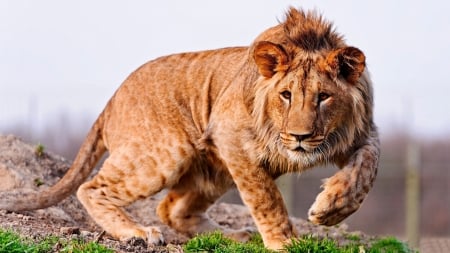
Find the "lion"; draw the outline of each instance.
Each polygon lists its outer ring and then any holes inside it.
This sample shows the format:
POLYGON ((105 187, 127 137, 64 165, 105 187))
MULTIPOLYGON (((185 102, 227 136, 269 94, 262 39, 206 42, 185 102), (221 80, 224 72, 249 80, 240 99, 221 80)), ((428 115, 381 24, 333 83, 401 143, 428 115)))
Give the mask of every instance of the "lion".
POLYGON ((144 238, 151 244, 163 244, 163 235, 158 227, 139 225, 124 212, 123 207, 168 188, 168 193, 155 210, 163 222, 178 231, 188 235, 217 230, 234 239, 245 240, 249 233, 247 229, 235 230, 224 228, 208 218, 205 211, 231 187, 237 187, 243 202, 249 209, 266 248, 280 250, 296 234, 274 179, 287 172, 301 172, 320 165, 334 164, 341 169, 324 181, 323 189, 308 212, 309 221, 317 224, 332 225, 340 222, 358 209, 372 186, 377 173, 379 153, 379 141, 376 127, 373 121, 373 93, 364 53, 356 47, 348 46, 341 35, 336 32, 332 24, 317 13, 290 7, 284 21, 260 34, 249 47, 235 47, 165 56, 146 63, 131 74, 117 90, 93 125, 71 167, 60 181, 52 187, 39 192, 1 193, 0 208, 12 211, 17 211, 46 208, 55 204, 74 192, 93 220, 112 236, 120 240, 136 237, 144 238), (85 182, 98 161, 108 149, 109 154, 98 173, 89 181, 85 182))

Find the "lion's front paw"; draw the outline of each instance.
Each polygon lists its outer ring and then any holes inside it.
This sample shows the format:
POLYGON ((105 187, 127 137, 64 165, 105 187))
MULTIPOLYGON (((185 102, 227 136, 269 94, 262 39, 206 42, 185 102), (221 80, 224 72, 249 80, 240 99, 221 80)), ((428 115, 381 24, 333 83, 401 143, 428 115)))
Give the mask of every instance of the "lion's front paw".
POLYGON ((359 208, 365 194, 364 192, 358 192, 358 190, 354 183, 348 178, 341 175, 335 175, 335 176, 327 180, 324 185, 324 189, 316 198, 308 213, 308 219, 315 224, 320 224, 330 226, 339 223, 359 208))

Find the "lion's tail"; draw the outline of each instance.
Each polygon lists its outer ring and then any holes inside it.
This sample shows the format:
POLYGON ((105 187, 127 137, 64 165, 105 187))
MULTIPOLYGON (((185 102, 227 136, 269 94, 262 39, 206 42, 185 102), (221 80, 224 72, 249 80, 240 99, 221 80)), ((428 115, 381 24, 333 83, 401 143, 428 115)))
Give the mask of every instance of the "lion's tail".
POLYGON ((102 139, 102 130, 104 122, 104 111, 95 122, 83 143, 72 165, 60 181, 59 181, 53 186, 40 192, 36 192, 28 190, 16 190, 8 192, 4 192, 0 193, 0 209, 12 211, 34 210, 49 207, 56 204, 66 198, 72 193, 85 181, 92 171, 98 161, 106 151, 106 148, 102 139))

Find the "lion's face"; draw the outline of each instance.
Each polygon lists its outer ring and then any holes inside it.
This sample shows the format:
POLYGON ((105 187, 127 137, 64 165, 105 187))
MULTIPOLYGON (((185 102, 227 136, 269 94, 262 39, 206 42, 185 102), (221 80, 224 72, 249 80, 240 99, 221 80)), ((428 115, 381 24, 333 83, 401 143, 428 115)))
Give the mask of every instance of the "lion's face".
POLYGON ((313 66, 306 68, 302 67, 292 71, 273 87, 268 96, 268 114, 272 123, 279 132, 279 140, 286 150, 289 155, 293 157, 307 153, 326 152, 331 144, 328 140, 329 135, 334 133, 348 120, 351 113, 351 98, 348 96, 346 87, 342 86, 340 87, 325 74, 320 72, 313 66))
POLYGON ((260 86, 260 92, 267 96, 264 105, 264 111, 267 121, 271 123, 276 135, 277 148, 291 160, 311 163, 327 157, 338 149, 340 144, 350 145, 354 138, 356 127, 354 120, 355 108, 354 104, 359 102, 360 94, 355 85, 364 69, 364 55, 356 48, 345 48, 325 53, 296 58, 288 57, 281 46, 267 42, 257 44, 255 51, 255 59, 262 77, 257 85, 260 86))

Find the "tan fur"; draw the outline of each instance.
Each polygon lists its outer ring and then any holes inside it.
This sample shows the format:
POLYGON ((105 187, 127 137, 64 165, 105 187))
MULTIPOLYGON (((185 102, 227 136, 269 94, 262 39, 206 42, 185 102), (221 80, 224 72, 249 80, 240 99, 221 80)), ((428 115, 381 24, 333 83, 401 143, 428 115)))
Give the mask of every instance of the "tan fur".
POLYGON ((250 47, 239 47, 167 56, 148 62, 129 76, 112 98, 93 127, 72 167, 62 180, 43 194, 29 194, 19 200, 3 193, 0 208, 14 210, 43 208, 55 203, 71 192, 84 181, 105 148, 110 152, 99 173, 90 181, 82 184, 76 194, 94 220, 114 237, 124 240, 135 236, 147 238, 150 243, 159 243, 164 240, 158 227, 143 227, 129 218, 122 208, 141 198, 146 198, 168 187, 169 192, 157 209, 157 213, 163 222, 179 231, 190 235, 220 229, 232 238, 245 240, 249 236, 246 230, 235 231, 222 228, 203 214, 212 203, 233 185, 237 186, 243 200, 251 212, 266 247, 279 250, 295 233, 274 179, 285 172, 300 172, 320 164, 333 163, 342 169, 324 182, 324 188, 309 211, 309 217, 312 222, 329 225, 336 224, 358 209, 375 178, 379 153, 378 136, 372 120, 372 87, 365 65, 365 56, 359 49, 347 46, 331 25, 316 14, 290 8, 285 22, 263 32, 250 47))

